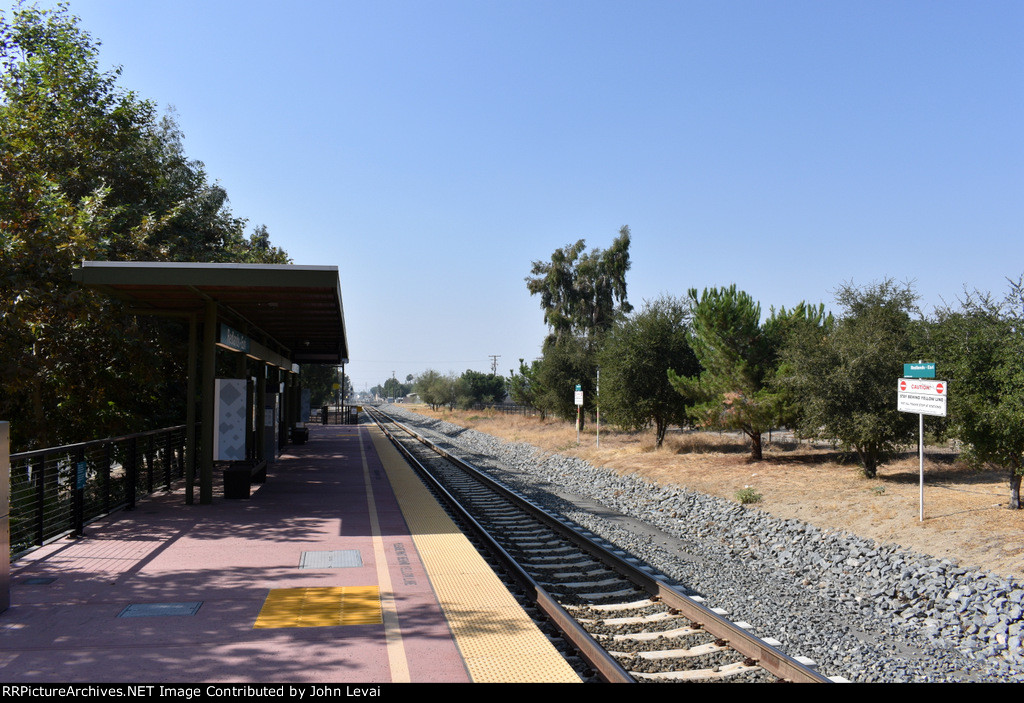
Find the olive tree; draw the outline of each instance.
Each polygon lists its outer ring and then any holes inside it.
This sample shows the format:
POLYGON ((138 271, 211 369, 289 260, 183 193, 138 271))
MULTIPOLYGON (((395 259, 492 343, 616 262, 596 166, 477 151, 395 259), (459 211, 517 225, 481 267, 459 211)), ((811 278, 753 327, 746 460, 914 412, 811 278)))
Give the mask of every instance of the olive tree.
POLYGON ((838 440, 855 450, 867 477, 874 477, 885 453, 913 440, 917 423, 912 414, 898 412, 895 395, 896 381, 902 374, 902 364, 916 359, 912 315, 917 314, 916 294, 909 284, 901 285, 889 279, 862 288, 849 283, 838 288, 835 299, 843 312, 828 334, 820 335, 795 335, 787 343, 781 355, 788 368, 787 385, 802 399, 803 431, 806 435, 838 440))
POLYGON ((949 431, 964 443, 964 456, 970 463, 996 465, 1006 468, 1010 477, 1010 509, 1021 509, 1020 490, 1024 469, 1024 373, 1021 366, 1024 355, 1024 289, 1019 279, 1004 300, 997 301, 987 294, 974 293, 966 296, 957 310, 946 307, 939 310, 931 335, 943 376, 950 383, 949 412, 949 431))
POLYGON ((601 403, 611 421, 627 429, 638 430, 654 423, 657 448, 661 447, 668 427, 686 423, 688 400, 675 391, 669 380, 668 373, 671 368, 687 376, 699 373, 699 364, 687 338, 687 306, 681 301, 667 295, 652 301, 646 301, 640 311, 618 322, 607 336, 599 357, 602 375, 601 403))

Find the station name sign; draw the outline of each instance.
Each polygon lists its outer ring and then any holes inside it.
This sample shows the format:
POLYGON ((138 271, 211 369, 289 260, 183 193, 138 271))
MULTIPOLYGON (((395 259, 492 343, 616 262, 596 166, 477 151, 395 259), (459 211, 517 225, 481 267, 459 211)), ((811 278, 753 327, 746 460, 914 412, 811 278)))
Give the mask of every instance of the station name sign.
POLYGON ((935 378, 936 367, 935 363, 925 363, 907 363, 903 364, 903 376, 909 378, 926 378, 931 379, 935 378))
POLYGON ((225 324, 220 323, 220 334, 218 344, 226 348, 246 353, 250 352, 251 348, 250 340, 247 336, 225 324))
POLYGON ((909 377, 899 379, 898 386, 898 411, 936 416, 946 416, 948 389, 948 382, 939 380, 909 377))

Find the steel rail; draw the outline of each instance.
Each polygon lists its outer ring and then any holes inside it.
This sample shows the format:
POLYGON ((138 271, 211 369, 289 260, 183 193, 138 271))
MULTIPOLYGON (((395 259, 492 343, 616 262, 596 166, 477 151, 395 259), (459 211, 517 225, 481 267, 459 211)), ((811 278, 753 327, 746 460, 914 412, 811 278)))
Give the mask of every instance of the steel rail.
MULTIPOLYGON (((394 423, 429 448, 455 463, 504 497, 535 516, 556 531, 596 557, 628 579, 632 580, 669 607, 673 608, 742 655, 757 662, 762 668, 783 680, 797 682, 832 683, 831 679, 793 658, 669 585, 660 581, 567 526, 560 520, 488 476, 477 468, 434 444, 427 438, 390 417, 394 423)), ((378 409, 381 415, 388 416, 378 409)))
POLYGON ((449 506, 485 545, 488 552, 498 559, 530 599, 576 649, 587 663, 608 683, 636 683, 626 670, 602 647, 591 636, 541 585, 537 583, 491 535, 482 525, 466 511, 457 499, 449 493, 431 473, 377 418, 375 414, 380 414, 411 434, 416 435, 411 430, 378 410, 372 410, 367 406, 368 414, 424 480, 447 502, 449 506))

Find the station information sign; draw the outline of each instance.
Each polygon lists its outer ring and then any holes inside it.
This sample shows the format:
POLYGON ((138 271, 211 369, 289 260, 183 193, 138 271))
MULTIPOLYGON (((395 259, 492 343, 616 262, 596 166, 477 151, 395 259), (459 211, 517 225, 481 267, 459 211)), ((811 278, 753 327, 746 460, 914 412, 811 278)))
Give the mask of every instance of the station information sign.
POLYGON ((900 378, 898 384, 898 411, 936 416, 946 416, 948 389, 948 382, 940 380, 915 378, 900 378))

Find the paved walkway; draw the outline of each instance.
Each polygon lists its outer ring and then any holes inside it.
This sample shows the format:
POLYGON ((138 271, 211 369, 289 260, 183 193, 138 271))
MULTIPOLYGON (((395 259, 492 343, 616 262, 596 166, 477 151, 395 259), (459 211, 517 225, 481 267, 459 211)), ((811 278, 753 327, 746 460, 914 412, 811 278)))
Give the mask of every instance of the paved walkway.
POLYGON ((314 683, 375 682, 566 681, 575 677, 455 528, 376 431, 363 427, 313 427, 309 444, 290 447, 249 500, 215 499, 213 506, 185 506, 182 490, 142 501, 134 512, 120 512, 87 527, 85 539, 56 541, 12 565, 12 607, 0 616, 0 680, 7 682, 277 682, 314 683))

